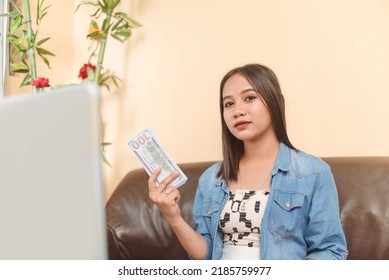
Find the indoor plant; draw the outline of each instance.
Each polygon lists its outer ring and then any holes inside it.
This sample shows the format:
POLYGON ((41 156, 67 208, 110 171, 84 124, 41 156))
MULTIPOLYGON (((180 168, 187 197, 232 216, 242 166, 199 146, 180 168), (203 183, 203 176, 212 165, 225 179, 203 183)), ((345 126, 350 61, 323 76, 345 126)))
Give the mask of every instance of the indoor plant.
MULTIPOLYGON (((9 31, 7 34, 7 38, 11 46, 10 51, 11 60, 10 69, 13 73, 17 73, 24 76, 20 86, 32 86, 33 93, 37 93, 42 92, 44 88, 51 88, 49 78, 39 76, 36 65, 36 57, 42 59, 46 66, 50 68, 49 57, 56 55, 44 47, 50 37, 40 38, 39 29, 43 20, 49 11, 50 5, 46 5, 45 0, 37 0, 36 13, 36 18, 34 22, 32 21, 29 0, 21 1, 9 1, 11 7, 11 11, 3 16, 7 16, 10 18, 9 31)), ((111 83, 118 87, 119 78, 111 70, 103 68, 105 50, 106 50, 108 37, 110 37, 123 43, 130 38, 133 28, 141 26, 137 21, 131 18, 125 13, 120 10, 120 4, 121 0, 94 0, 90 1, 80 1, 77 7, 76 11, 83 6, 90 6, 95 9, 90 19, 89 30, 86 36, 90 39, 91 49, 88 61, 83 63, 79 71, 78 76, 81 80, 89 80, 94 81, 110 90, 111 83)), ((103 141, 102 146, 103 151, 105 146, 110 144, 103 141)), ((108 164, 109 164, 105 157, 103 152, 103 159, 108 164)))

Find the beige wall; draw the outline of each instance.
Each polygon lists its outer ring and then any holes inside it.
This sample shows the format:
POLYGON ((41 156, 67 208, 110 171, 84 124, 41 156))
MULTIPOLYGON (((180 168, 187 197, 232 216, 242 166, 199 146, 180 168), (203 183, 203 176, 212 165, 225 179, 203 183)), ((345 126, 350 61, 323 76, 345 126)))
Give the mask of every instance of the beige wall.
MULTIPOLYGON (((261 1, 255 0, 228 1, 224 0, 133 0, 122 2, 121 7, 142 23, 143 27, 135 31, 129 42, 123 45, 109 40, 105 64, 124 80, 120 89, 113 92, 103 92, 103 109, 106 140, 115 144, 106 152, 113 168, 104 167, 108 197, 126 172, 140 166, 127 146, 127 140, 144 128, 149 127, 153 129, 168 152, 178 163, 221 159, 218 102, 218 85, 223 74, 232 67, 253 62, 262 63, 270 67, 277 73, 286 99, 288 128, 291 140, 300 149, 319 156, 362 156, 389 155, 389 109, 389 2, 385 0, 294 0, 261 1)), ((63 80, 59 76, 72 80, 70 72, 77 72, 82 62, 87 58, 85 34, 89 20, 88 12, 84 9, 75 15, 69 12, 69 19, 57 21, 62 11, 51 18, 52 36, 73 37, 73 47, 69 47, 68 39, 57 40, 52 50, 59 55, 53 67, 53 79, 63 80), (73 61, 72 65, 63 61, 73 61)), ((79 1, 52 1, 55 7, 62 6, 63 11, 73 11, 79 1)))

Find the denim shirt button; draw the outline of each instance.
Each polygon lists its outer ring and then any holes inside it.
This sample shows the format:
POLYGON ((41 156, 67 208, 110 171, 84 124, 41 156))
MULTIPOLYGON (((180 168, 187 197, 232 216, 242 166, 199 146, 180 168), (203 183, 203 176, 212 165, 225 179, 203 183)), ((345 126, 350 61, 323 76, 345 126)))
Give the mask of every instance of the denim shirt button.
POLYGON ((209 215, 212 214, 212 209, 209 209, 208 213, 209 215))
POLYGON ((285 206, 287 206, 285 207, 289 209, 291 206, 290 202, 287 202, 285 206))

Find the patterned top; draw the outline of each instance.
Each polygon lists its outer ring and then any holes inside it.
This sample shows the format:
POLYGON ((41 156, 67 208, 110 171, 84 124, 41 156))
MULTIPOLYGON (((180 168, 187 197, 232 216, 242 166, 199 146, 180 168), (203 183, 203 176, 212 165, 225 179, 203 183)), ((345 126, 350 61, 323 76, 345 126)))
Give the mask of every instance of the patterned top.
POLYGON ((258 190, 257 191, 251 190, 237 190, 233 192, 230 190, 230 197, 221 213, 219 224, 219 228, 223 233, 223 244, 226 245, 240 246, 255 247, 259 247, 260 231, 262 220, 268 198, 269 192, 258 190))

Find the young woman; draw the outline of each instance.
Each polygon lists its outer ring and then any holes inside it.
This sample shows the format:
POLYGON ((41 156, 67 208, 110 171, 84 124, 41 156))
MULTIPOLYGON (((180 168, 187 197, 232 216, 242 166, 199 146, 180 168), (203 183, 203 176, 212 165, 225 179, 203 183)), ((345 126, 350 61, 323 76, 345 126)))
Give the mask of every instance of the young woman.
POLYGON ((286 127, 284 99, 276 76, 272 70, 265 66, 257 64, 250 64, 232 70, 225 75, 220 84, 220 107, 222 127, 223 161, 212 166, 200 177, 194 204, 195 231, 182 218, 177 203, 180 197, 179 191, 168 184, 178 175, 173 173, 156 188, 156 179, 160 171, 153 172, 149 180, 149 196, 164 215, 191 258, 198 259, 345 259, 347 254, 345 237, 340 222, 337 191, 332 174, 328 165, 320 159, 295 149, 287 137, 286 127))

